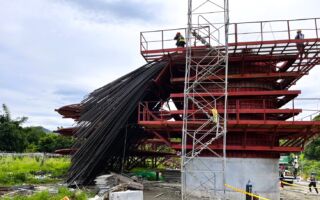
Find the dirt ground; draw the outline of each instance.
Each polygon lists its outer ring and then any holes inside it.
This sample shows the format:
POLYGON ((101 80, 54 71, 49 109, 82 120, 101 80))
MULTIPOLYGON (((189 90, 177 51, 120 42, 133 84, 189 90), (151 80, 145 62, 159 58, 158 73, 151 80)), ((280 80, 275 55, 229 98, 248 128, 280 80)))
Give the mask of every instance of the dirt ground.
MULTIPOLYGON (((146 183, 148 184, 144 184, 145 189, 144 190, 144 200, 181 200, 180 189, 180 184, 158 183, 146 183)), ((281 200, 320 200, 320 194, 316 194, 314 190, 310 193, 308 190, 306 183, 301 183, 301 188, 289 186, 285 186, 285 187, 280 189, 280 194, 281 200)))
POLYGON ((281 187, 280 191, 280 195, 282 200, 320 200, 320 194, 316 194, 316 193, 313 189, 311 193, 309 192, 308 188, 300 188, 288 186, 286 186, 283 190, 281 187))
POLYGON ((144 186, 144 200, 181 200, 181 197, 180 184, 162 183, 145 183, 144 186))

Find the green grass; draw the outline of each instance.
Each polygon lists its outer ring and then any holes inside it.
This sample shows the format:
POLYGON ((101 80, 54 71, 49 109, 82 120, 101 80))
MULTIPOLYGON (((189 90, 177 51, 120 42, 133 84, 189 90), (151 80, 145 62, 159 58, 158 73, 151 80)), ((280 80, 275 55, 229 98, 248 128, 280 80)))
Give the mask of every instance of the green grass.
POLYGON ((60 181, 63 176, 67 171, 70 165, 70 158, 48 158, 42 163, 42 158, 20 157, 14 157, 8 156, 6 157, 0 157, 0 186, 7 186, 25 184, 33 184, 50 183, 54 183, 60 181), (44 172, 48 175, 43 179, 39 179, 34 176, 35 172, 36 173, 40 171, 44 172))
POLYGON ((67 196, 69 199, 74 200, 85 200, 89 198, 87 197, 93 196, 89 193, 87 193, 83 191, 78 190, 74 191, 70 191, 68 188, 64 187, 60 187, 57 194, 51 194, 47 191, 43 191, 35 193, 32 195, 27 196, 23 195, 19 195, 11 197, 0 197, 0 200, 60 200, 64 197, 67 196))

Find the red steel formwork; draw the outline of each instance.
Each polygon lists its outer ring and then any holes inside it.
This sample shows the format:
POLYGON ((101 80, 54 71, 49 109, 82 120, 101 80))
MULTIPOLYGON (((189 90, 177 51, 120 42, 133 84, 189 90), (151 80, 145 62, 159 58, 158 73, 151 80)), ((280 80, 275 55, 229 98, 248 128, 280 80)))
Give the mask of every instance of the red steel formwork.
MULTIPOLYGON (((230 24, 229 46, 228 105, 228 111, 227 157, 243 157, 278 158, 280 153, 297 152, 302 151, 305 143, 311 138, 320 133, 320 122, 298 120, 298 116, 304 111, 300 108, 296 108, 295 100, 302 91, 289 89, 302 77, 308 74, 311 69, 320 63, 320 40, 319 36, 320 19, 285 20, 252 22, 230 24), (295 36, 297 29, 302 29, 306 39, 296 41, 295 36), (304 43, 305 51, 301 58, 296 47, 297 43, 304 43)), ((171 60, 170 64, 162 70, 154 80, 158 88, 153 95, 163 100, 155 101, 141 101, 138 106, 138 124, 145 129, 145 139, 141 145, 166 145, 179 152, 181 148, 182 124, 185 71, 186 49, 174 47, 175 43, 173 37, 177 31, 185 35, 186 28, 142 32, 140 36, 141 44, 141 53, 147 62, 157 62, 165 57, 171 60)), ((77 121, 81 114, 81 104, 73 104, 55 110, 66 118, 71 118, 77 121)), ((188 125, 195 128, 203 124, 204 116, 192 109, 187 112, 194 120, 188 125)), ((208 46, 193 46, 193 57, 203 58, 208 52, 208 46)), ((148 151, 129 152, 136 156, 163 156, 160 152, 148 151)), ((75 133, 75 128, 62 128, 56 132, 69 136, 75 133)), ((213 142, 210 147, 218 152, 222 149, 222 141, 213 142)), ((209 38, 210 31, 208 27, 204 27, 200 33, 203 38, 209 38)), ((221 96, 221 90, 213 87, 208 89, 213 95, 221 96)), ((205 99, 208 93, 198 93, 194 96, 200 100, 205 99)), ((225 76, 222 72, 213 77, 209 77, 210 80, 218 80, 225 76)), ((218 103, 218 112, 222 113, 224 109, 223 102, 218 103)), ((72 153, 76 149, 64 149, 61 153, 72 153)), ((168 156, 175 156, 172 154, 164 153, 168 156)), ((186 149, 193 147, 187 144, 186 149)))
MULTIPOLYGON (((320 19, 299 19, 301 20, 269 21, 230 24, 231 30, 229 48, 228 103, 228 111, 227 157, 247 157, 278 158, 280 153, 297 152, 302 151, 305 143, 320 132, 320 122, 312 121, 300 121, 296 118, 303 110, 295 107, 293 100, 302 92, 298 90, 290 90, 291 86, 295 84, 300 78, 309 73, 312 68, 320 63, 320 44, 319 31, 320 19), (294 38, 298 28, 306 35, 303 40, 294 38), (298 52, 297 43, 304 43, 304 52, 298 52), (289 102, 293 102, 291 108, 286 107, 289 102), (259 30, 254 30, 255 25, 259 30)), ((172 35, 176 32, 185 33, 185 29, 171 29, 167 30, 141 32, 141 53, 147 62, 157 61, 169 56, 171 64, 161 72, 155 81, 161 89, 160 93, 167 94, 167 98, 161 102, 141 102, 139 106, 139 119, 138 123, 157 138, 161 139, 165 144, 178 151, 182 148, 180 140, 183 122, 183 91, 186 48, 173 48, 174 42, 168 35, 172 35), (154 106, 159 104, 163 106, 154 106)), ((196 128, 204 124, 205 117, 203 113, 197 113, 196 106, 194 110, 188 110, 187 114, 194 120, 187 125, 196 128)), ((212 95, 221 96, 221 90, 217 87, 206 88, 210 93, 198 93, 193 96, 201 101, 212 95)), ((208 46, 193 46, 193 57, 203 58, 209 51, 208 46)), ((222 141, 217 141, 209 147, 214 150, 222 151, 222 141)), ((224 72, 217 71, 217 76, 207 78, 211 80, 218 80, 224 77, 224 72)), ((223 113, 224 106, 222 101, 217 103, 218 112, 223 113)), ((201 33, 203 38, 209 38, 210 30, 205 30, 201 33)), ((191 141, 185 148, 192 149, 191 141)), ((205 65, 209 60, 202 61, 205 65)), ((190 79, 197 75, 193 74, 190 79)))

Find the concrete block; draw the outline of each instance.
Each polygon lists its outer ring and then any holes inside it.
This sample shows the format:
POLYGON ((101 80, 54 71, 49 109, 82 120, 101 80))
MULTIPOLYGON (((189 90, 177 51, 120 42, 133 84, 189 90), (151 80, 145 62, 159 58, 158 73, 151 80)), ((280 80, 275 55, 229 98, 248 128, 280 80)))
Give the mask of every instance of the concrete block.
POLYGON ((117 192, 112 192, 110 195, 110 200, 143 200, 143 191, 133 191, 127 190, 129 191, 117 192))

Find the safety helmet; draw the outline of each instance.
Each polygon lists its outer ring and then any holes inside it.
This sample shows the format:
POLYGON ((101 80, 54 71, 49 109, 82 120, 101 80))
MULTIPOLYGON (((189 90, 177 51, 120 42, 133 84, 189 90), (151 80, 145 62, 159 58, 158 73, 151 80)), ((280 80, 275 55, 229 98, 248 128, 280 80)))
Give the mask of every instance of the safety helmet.
POLYGON ((300 33, 301 33, 301 29, 298 29, 297 32, 300 33))

